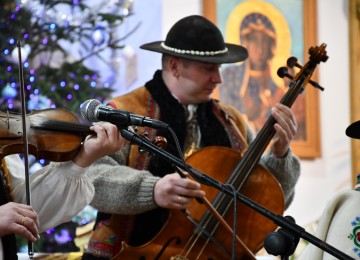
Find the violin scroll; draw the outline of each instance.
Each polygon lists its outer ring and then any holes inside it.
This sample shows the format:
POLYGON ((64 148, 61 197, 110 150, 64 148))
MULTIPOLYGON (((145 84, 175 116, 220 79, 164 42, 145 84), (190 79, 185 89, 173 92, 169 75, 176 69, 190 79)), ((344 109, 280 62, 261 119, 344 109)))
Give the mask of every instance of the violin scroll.
POLYGON ((328 60, 328 56, 326 50, 325 51, 326 45, 325 43, 324 43, 319 46, 309 48, 310 60, 317 63, 318 64, 321 62, 325 62, 328 60))
MULTIPOLYGON (((329 58, 325 49, 326 48, 326 44, 322 43, 320 46, 312 47, 309 48, 308 52, 310 55, 310 60, 318 64, 321 62, 326 62, 328 58, 329 58)), ((296 67, 302 69, 303 67, 298 63, 298 59, 296 57, 292 56, 293 57, 288 58, 287 62, 287 66, 290 68, 296 67)))
MULTIPOLYGON (((143 131, 139 136, 147 141, 160 148, 161 149, 165 149, 167 145, 167 140, 165 137, 159 136, 155 136, 151 141, 149 137, 148 138, 148 133, 147 131, 143 131)), ((142 153, 146 152, 147 151, 140 146, 139 147, 139 152, 142 153)), ((137 132, 137 128, 134 128, 135 132, 137 132)))
POLYGON ((296 85, 301 86, 300 92, 303 92, 306 83, 309 83, 316 88, 320 89, 323 92, 324 88, 314 81, 310 79, 311 76, 317 65, 321 62, 327 62, 328 57, 326 50, 325 51, 326 45, 324 43, 319 46, 314 47, 310 47, 308 51, 310 55, 309 61, 303 66, 298 63, 298 59, 295 57, 289 57, 287 61, 287 65, 290 69, 296 67, 301 69, 295 76, 289 75, 287 67, 280 67, 277 72, 277 74, 280 78, 284 78, 284 77, 288 78, 292 80, 292 86, 296 85))

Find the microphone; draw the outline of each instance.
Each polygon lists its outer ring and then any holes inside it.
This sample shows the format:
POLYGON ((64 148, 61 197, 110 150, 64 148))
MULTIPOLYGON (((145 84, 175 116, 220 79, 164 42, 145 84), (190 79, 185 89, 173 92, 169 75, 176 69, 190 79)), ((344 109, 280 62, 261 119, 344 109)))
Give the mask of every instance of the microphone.
POLYGON ((103 106, 101 102, 95 99, 91 99, 86 101, 80 106, 81 111, 81 116, 86 120, 90 122, 97 122, 102 121, 109 122, 115 125, 119 128, 124 128, 130 125, 139 126, 144 126, 156 129, 168 129, 169 125, 161 121, 152 119, 123 110, 118 110, 107 106, 103 106))

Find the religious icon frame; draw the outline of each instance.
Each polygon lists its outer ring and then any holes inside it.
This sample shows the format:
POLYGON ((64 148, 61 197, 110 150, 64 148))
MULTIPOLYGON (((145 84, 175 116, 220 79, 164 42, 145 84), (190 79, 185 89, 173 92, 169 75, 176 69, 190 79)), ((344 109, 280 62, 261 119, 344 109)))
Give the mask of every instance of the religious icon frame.
MULTIPOLYGON (((359 17, 360 0, 356 0, 354 1, 349 1, 349 25, 350 47, 350 53, 353 55, 350 55, 350 92, 351 122, 354 122, 360 120, 360 103, 358 102, 360 95, 360 76, 359 72, 360 62, 360 43, 359 45, 360 37, 360 15, 359 17)), ((352 183, 354 186, 357 182, 357 176, 360 172, 360 140, 355 139, 351 139, 352 157, 352 183)))
MULTIPOLYGON (((308 84, 304 95, 304 113, 305 117, 304 124, 305 138, 301 140, 293 140, 291 147, 294 153, 302 159, 313 159, 321 157, 321 144, 320 131, 319 108, 319 96, 320 90, 314 88, 308 84)), ((303 26, 303 36, 301 44, 303 44, 303 55, 302 60, 307 61, 308 59, 308 51, 310 47, 317 46, 317 0, 302 0, 302 7, 301 22, 303 26)), ((271 4, 272 0, 203 0, 203 15, 216 24, 221 28, 218 23, 219 12, 218 11, 220 5, 222 8, 229 8, 229 2, 237 2, 237 4, 246 3, 258 7, 259 3, 271 4)), ((316 82, 318 77, 317 68, 312 76, 312 80, 316 82)), ((291 3, 287 2, 282 2, 282 5, 290 5, 291 3)), ((218 92, 215 92, 213 97, 218 98, 218 92)), ((288 6, 289 11, 292 6, 288 6)), ((286 64, 286 59, 283 63, 286 64)))

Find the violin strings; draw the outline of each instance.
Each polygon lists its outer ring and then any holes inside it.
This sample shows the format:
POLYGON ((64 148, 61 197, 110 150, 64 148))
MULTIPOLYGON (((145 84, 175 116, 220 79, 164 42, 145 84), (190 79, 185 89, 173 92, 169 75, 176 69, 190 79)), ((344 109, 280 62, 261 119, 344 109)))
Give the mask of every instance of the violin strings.
MULTIPOLYGON (((198 233, 197 238, 194 238, 195 234, 193 233, 191 237, 190 237, 182 251, 182 254, 187 247, 188 247, 191 240, 194 240, 188 251, 186 255, 187 256, 192 248, 193 248, 195 244, 199 239, 202 234, 206 234, 207 238, 197 258, 200 257, 205 248, 211 239, 214 243, 223 248, 224 252, 227 252, 225 248, 213 238, 213 234, 215 233, 215 228, 209 233, 201 224, 197 224, 197 222, 192 219, 189 214, 187 214, 187 218, 193 223, 195 227, 198 227, 198 233)), ((212 215, 209 214, 209 210, 206 214, 204 219, 204 216, 202 221, 201 219, 201 221, 203 224, 205 221, 207 226, 210 222, 211 216, 216 217, 214 216, 219 214, 215 214, 211 209, 210 211, 212 215)), ((182 177, 184 177, 181 169, 175 166, 175 168, 182 177)), ((176 143, 176 145, 179 149, 179 145, 177 141, 176 135, 174 134, 175 138, 174 139, 176 143)), ((218 227, 219 223, 218 223, 214 226, 218 227)), ((182 156, 181 152, 180 154, 180 158, 182 156)), ((184 213, 188 213, 185 210, 184 213)), ((170 130, 172 130, 171 127, 170 130)))
POLYGON ((195 233, 192 234, 182 251, 182 254, 187 248, 187 253, 184 255, 187 256, 191 252, 201 237, 203 237, 205 241, 201 248, 200 252, 198 252, 198 257, 196 258, 200 257, 203 252, 210 241, 211 241, 220 248, 224 250, 224 252, 228 253, 225 247, 215 239, 214 239, 213 235, 214 235, 216 230, 219 226, 219 222, 217 222, 210 232, 205 228, 212 223, 209 222, 214 219, 214 215, 209 212, 207 212, 201 221, 206 223, 202 225, 193 220, 189 214, 186 215, 190 222, 191 222, 198 228, 199 232, 195 233), (205 238, 204 236, 206 236, 206 240, 205 238))
MULTIPOLYGON (((205 248, 207 244, 211 241, 218 245, 221 248, 223 248, 224 252, 228 253, 226 249, 222 245, 212 238, 213 235, 219 227, 220 223, 219 222, 215 220, 215 216, 212 214, 208 214, 211 212, 207 212, 202 221, 204 222, 205 220, 206 224, 203 227, 204 233, 207 234, 208 239, 206 240, 206 244, 204 245, 204 249, 205 248), (208 226, 213 229, 209 233, 206 228, 208 226), (210 221, 216 221, 215 225, 209 226, 211 225, 210 221)), ((220 194, 217 202, 215 207, 214 208, 218 213, 219 211, 219 206, 224 205, 224 201, 227 200, 225 203, 226 207, 220 213, 221 216, 224 217, 230 208, 231 205, 234 200, 234 196, 233 198, 229 198, 224 194, 220 194)), ((232 185, 226 184, 229 186, 233 187, 232 190, 235 191, 237 190, 232 185)), ((241 240, 239 245, 244 246, 241 242, 241 240)), ((234 209, 234 214, 236 214, 236 209, 234 209)), ((233 233, 234 231, 236 236, 236 230, 233 230, 233 233)), ((236 220, 234 220, 234 223, 236 223, 236 220)))
MULTIPOLYGON (((184 254, 184 251, 186 251, 185 255, 186 259, 195 246, 196 242, 198 241, 201 236, 202 231, 204 233, 205 233, 204 228, 202 227, 187 214, 188 215, 187 217, 191 223, 192 222, 195 226, 195 227, 199 228, 201 231, 195 238, 195 233, 192 234, 192 235, 187 242, 181 253, 184 254), (189 247, 187 250, 185 249, 188 247, 189 247), (192 240, 192 244, 191 242, 192 240)), ((198 254, 197 259, 200 257, 205 248, 207 243, 205 243, 198 254)))
MULTIPOLYGON (((192 223, 198 228, 202 231, 196 236, 198 237, 194 238, 195 234, 194 232, 186 244, 181 253, 183 253, 188 246, 192 239, 193 241, 190 246, 185 255, 186 258, 193 249, 196 243, 199 239, 201 237, 201 233, 207 233, 208 241, 210 237, 210 234, 205 230, 204 232, 204 228, 197 223, 197 222, 193 220, 189 214, 187 214, 187 219, 192 223)), ((201 255, 205 248, 207 244, 208 243, 205 243, 199 253, 196 259, 198 259, 201 255)), ((217 241, 216 244, 218 244, 217 241)))
POLYGON ((84 134, 88 134, 92 133, 89 128, 90 126, 88 125, 77 123, 62 121, 54 120, 50 120, 41 116, 33 115, 35 116, 31 116, 30 120, 30 124, 32 128, 47 130, 59 131, 75 133, 84 134))

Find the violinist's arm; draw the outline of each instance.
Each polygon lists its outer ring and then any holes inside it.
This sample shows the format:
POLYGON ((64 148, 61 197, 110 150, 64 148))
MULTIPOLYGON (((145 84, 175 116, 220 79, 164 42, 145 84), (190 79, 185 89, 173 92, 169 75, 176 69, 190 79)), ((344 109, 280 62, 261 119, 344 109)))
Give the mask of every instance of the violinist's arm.
POLYGON ((86 139, 81 148, 79 153, 73 160, 74 163, 81 167, 87 167, 89 166, 98 159, 106 155, 112 154, 124 147, 127 142, 121 135, 118 129, 115 125, 108 123, 100 122, 90 127, 90 130, 94 131, 97 135, 89 135, 86 139))
MULTIPOLYGON (((71 161, 59 163, 53 163, 35 172, 30 175, 30 183, 31 205, 38 215, 40 224, 39 229, 40 232, 68 221, 85 207, 91 200, 94 194, 94 188, 90 180, 85 173, 86 169, 78 166, 71 161)), ((5 158, 10 173, 12 188, 11 196, 15 202, 26 204, 25 183, 24 176, 25 178, 24 170, 21 159, 15 155, 10 155, 5 158)))
POLYGON ((136 170, 130 167, 126 166, 126 161, 128 157, 129 149, 129 144, 125 148, 110 156, 103 157, 94 163, 89 169, 89 176, 92 180, 95 187, 95 195, 90 205, 96 208, 100 211, 108 213, 125 214, 131 215, 141 213, 156 208, 157 206, 153 198, 153 192, 155 184, 160 178, 152 175, 149 171, 143 170, 136 170))
MULTIPOLYGON (((72 161, 57 163, 52 163, 30 175, 31 199, 31 205, 38 215, 40 222, 40 232, 68 221, 90 203, 94 194, 94 187, 86 172, 89 168, 84 168, 95 160, 108 153, 112 153, 126 143, 119 135, 116 127, 108 123, 104 125, 94 126, 93 130, 98 134, 86 139, 77 157, 72 161)), ((24 172, 23 163, 16 154, 5 157, 10 174, 12 187, 12 196, 15 202, 26 204, 24 172)))

